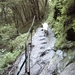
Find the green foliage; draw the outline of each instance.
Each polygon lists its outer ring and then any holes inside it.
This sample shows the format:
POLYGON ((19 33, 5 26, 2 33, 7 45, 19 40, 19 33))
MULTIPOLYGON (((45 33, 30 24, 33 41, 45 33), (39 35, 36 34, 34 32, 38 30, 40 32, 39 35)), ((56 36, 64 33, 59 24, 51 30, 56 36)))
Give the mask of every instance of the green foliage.
POLYGON ((53 31, 54 31, 56 35, 61 33, 63 31, 63 27, 62 23, 56 22, 55 21, 55 25, 54 25, 56 29, 53 29, 53 31))
POLYGON ((27 33, 23 34, 20 34, 13 39, 11 38, 14 37, 16 34, 17 36, 17 30, 15 26, 15 24, 10 25, 8 24, 4 25, 1 25, 0 28, 0 34, 1 38, 0 36, 1 41, 0 39, 0 44, 5 45, 1 50, 0 48, 0 73, 1 75, 8 66, 9 68, 9 64, 10 66, 16 59, 19 55, 24 49, 25 45, 24 47, 25 44, 27 33), (6 46, 8 47, 5 47, 6 46), (11 54, 11 52, 12 52, 12 53, 11 54))
POLYGON ((3 42, 0 42, 6 45, 7 45, 8 40, 12 38, 16 33, 16 30, 18 29, 16 29, 14 24, 11 25, 7 24, 2 26, 1 24, 0 29, 0 36, 2 37, 1 40, 3 42))
POLYGON ((46 21, 48 23, 50 23, 50 27, 53 23, 54 18, 53 20, 54 12, 55 11, 54 8, 56 4, 57 0, 53 1, 55 2, 51 1, 49 1, 48 14, 47 12, 48 16, 48 17, 46 21))
POLYGON ((15 60, 21 52, 20 50, 14 50, 16 51, 12 51, 14 52, 12 53, 9 52, 5 54, 2 58, 0 56, 0 74, 2 74, 6 68, 7 69, 9 66, 10 65, 15 61, 15 60))
POLYGON ((24 33, 26 34, 22 34, 15 39, 14 40, 10 40, 9 45, 9 51, 13 46, 13 51, 14 49, 17 50, 22 50, 20 51, 24 50, 25 43, 26 39, 26 37, 28 33, 24 33))
POLYGON ((60 48, 61 49, 66 46, 66 41, 65 36, 67 35, 59 34, 55 44, 55 48, 58 48, 56 49, 60 48))
POLYGON ((6 65, 12 63, 13 63, 13 60, 14 62, 16 58, 20 53, 22 51, 18 50, 14 50, 16 51, 13 51, 13 53, 9 52, 6 54, 5 53, 4 60, 5 62, 3 66, 6 64, 6 65))
MULTIPOLYGON (((65 47, 67 42, 68 42, 66 39, 66 33, 68 29, 73 28, 75 31, 75 15, 74 17, 75 14, 73 13, 75 6, 74 7, 74 3, 75 5, 74 0, 56 0, 50 5, 50 8, 49 12, 50 10, 49 15, 47 20, 46 20, 50 25, 52 28, 53 32, 54 32, 57 39, 55 46, 57 48, 61 48, 61 49, 65 47), (53 12, 57 11, 56 16, 57 14, 56 20, 54 20, 54 17, 53 19, 55 13, 53 12), (56 7, 55 11, 54 8, 54 7, 56 7)), ((69 48, 71 48, 69 44, 68 47, 69 48)), ((72 44, 71 44, 72 46, 74 45, 72 44)))

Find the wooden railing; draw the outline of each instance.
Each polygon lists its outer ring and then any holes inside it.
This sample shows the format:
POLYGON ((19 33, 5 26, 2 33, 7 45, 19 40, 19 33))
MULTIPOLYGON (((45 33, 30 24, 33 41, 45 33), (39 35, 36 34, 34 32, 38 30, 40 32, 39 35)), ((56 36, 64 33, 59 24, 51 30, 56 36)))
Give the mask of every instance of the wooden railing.
MULTIPOLYGON (((25 59, 22 64, 17 74, 18 75, 20 74, 20 72, 24 65, 25 63, 25 75, 30 75, 30 52, 27 47, 28 43, 28 39, 29 39, 31 35, 31 46, 32 44, 32 37, 33 29, 35 18, 35 16, 34 16, 31 27, 29 28, 28 32, 28 36, 26 37, 25 46, 25 59)), ((32 50, 32 47, 29 49, 32 50)))

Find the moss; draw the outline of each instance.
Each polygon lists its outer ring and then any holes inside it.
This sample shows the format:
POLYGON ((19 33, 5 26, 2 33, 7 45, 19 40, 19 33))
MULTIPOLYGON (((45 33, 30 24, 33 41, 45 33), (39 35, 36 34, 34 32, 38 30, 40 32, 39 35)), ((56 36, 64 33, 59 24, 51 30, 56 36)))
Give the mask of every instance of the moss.
MULTIPOLYGON (((55 46, 57 48, 63 49, 67 44, 68 41, 66 39, 66 34, 68 33, 66 33, 68 29, 73 28, 75 31, 75 20, 74 22, 75 18, 75 15, 74 17, 75 13, 75 8, 74 10, 75 6, 74 4, 75 4, 74 0, 62 0, 64 1, 60 0, 55 0, 57 1, 53 1, 53 2, 50 6, 49 14, 47 15, 49 15, 47 20, 45 20, 49 23, 50 27, 52 27, 53 32, 54 32, 57 39, 55 46), (52 5, 52 9, 51 7, 52 5), (56 20, 55 18, 56 16, 56 20)), ((71 48, 69 44, 68 49, 71 48)))
POLYGON ((55 12, 54 8, 57 1, 58 0, 54 1, 49 1, 49 6, 48 11, 47 15, 48 13, 48 19, 47 17, 46 22, 50 24, 50 27, 53 23, 53 22, 54 10, 55 12))
POLYGON ((5 46, 7 46, 9 42, 10 38, 11 40, 13 36, 14 37, 16 34, 17 30, 15 26, 15 24, 10 25, 8 24, 4 25, 0 25, 0 40, 1 38, 0 43, 3 47, 0 48, 5 48, 5 46))
POLYGON ((9 45, 8 45, 10 52, 12 49, 12 51, 16 50, 20 50, 23 51, 24 49, 26 39, 27 33, 23 34, 19 34, 21 35, 19 36, 13 40, 11 40, 9 41, 9 45))
POLYGON ((0 41, 1 46, 0 46, 0 73, 2 75, 4 71, 9 67, 9 65, 11 65, 16 59, 19 55, 23 51, 25 46, 24 45, 25 45, 26 37, 28 33, 20 34, 17 36, 13 40, 12 37, 14 37, 17 34, 17 30, 14 24, 10 25, 8 23, 7 25, 3 25, 3 26, 2 25, 0 26, 0 38, 1 40, 0 41), (2 47, 1 47, 2 46, 2 47))
POLYGON ((60 48, 61 50, 65 45, 66 47, 66 45, 65 41, 66 43, 65 36, 64 37, 59 35, 59 39, 58 37, 55 44, 55 48, 58 48, 56 49, 60 48), (63 37, 63 38, 62 39, 62 37, 63 37), (58 42, 58 40, 59 40, 59 41, 58 42))
POLYGON ((2 39, 8 39, 13 36, 16 32, 17 28, 16 30, 15 24, 10 25, 8 24, 3 26, 1 24, 0 29, 0 34, 2 37, 2 39))
POLYGON ((21 52, 21 50, 15 50, 13 53, 9 52, 6 54, 1 58, 0 59, 0 74, 2 74, 9 66, 10 65, 12 64, 21 52))

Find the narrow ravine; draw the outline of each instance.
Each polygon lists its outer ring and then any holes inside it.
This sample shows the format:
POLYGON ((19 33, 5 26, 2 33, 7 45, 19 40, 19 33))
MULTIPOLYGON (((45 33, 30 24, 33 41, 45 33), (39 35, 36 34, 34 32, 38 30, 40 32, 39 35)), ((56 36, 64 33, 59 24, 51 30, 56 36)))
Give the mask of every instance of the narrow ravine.
POLYGON ((0 75, 75 75, 75 0, 12 0, 0 0, 0 39, 0 75), (45 36, 47 32, 42 29, 46 30, 48 24, 48 36, 45 36), (48 23, 45 27, 45 28, 44 27, 44 23, 45 24, 48 23), (30 60, 28 62, 28 56, 30 60), (24 61, 27 60, 26 62, 24 61), (32 36, 31 34, 32 32, 32 36), (21 68, 22 66, 22 70, 21 68), (27 74, 28 73, 30 74, 27 74))

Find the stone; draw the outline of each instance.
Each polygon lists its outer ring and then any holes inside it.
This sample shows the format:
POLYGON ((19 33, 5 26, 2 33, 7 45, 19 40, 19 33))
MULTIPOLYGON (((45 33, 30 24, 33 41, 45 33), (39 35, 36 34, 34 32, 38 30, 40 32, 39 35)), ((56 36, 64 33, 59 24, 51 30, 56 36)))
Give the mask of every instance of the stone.
POLYGON ((31 69, 30 72, 31 75, 37 75, 37 74, 39 71, 41 67, 36 63, 31 69))
POLYGON ((61 75, 75 75, 75 62, 73 63, 72 63, 65 68, 60 74, 61 75))

